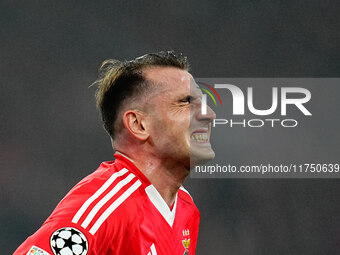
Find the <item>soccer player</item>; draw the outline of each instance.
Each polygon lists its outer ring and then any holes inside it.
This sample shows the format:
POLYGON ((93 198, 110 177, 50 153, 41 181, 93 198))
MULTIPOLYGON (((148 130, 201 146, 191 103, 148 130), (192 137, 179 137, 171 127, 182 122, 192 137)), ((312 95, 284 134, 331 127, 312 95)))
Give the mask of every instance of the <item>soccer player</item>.
POLYGON ((215 156, 209 141, 210 133, 210 125, 216 114, 208 107, 206 115, 201 113, 201 93, 188 70, 187 57, 173 52, 161 52, 146 55, 130 61, 107 60, 102 64, 99 77, 95 83, 98 87, 96 94, 97 105, 101 112, 105 128, 110 136, 115 153, 115 161, 103 162, 96 171, 79 182, 64 198, 37 232, 31 236, 16 250, 14 254, 57 255, 90 255, 101 254, 124 255, 160 255, 195 254, 200 214, 188 192, 183 188, 182 184, 189 173, 192 165, 204 163, 215 156))

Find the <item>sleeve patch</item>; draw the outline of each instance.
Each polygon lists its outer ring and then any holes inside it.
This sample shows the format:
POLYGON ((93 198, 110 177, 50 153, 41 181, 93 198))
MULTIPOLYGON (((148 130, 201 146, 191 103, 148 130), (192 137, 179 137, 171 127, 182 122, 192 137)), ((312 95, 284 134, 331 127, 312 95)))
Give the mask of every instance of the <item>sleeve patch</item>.
POLYGON ((55 231, 52 235, 50 239, 50 245, 52 250, 55 255, 86 255, 88 251, 88 242, 86 237, 82 232, 75 228, 71 227, 65 227, 55 231))
POLYGON ((36 246, 32 246, 29 251, 26 255, 50 255, 49 253, 40 248, 36 246))

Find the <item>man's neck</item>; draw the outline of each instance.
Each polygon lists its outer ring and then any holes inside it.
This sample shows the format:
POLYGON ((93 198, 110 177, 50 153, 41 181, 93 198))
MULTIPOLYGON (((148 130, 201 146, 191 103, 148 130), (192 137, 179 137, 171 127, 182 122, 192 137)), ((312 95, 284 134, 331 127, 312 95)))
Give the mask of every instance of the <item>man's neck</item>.
POLYGON ((165 164, 161 160, 150 157, 137 158, 132 155, 127 155, 118 151, 115 152, 125 157, 135 164, 138 169, 146 176, 151 183, 157 190, 160 194, 168 206, 171 207, 175 200, 178 189, 180 188, 186 177, 189 173, 189 170, 182 166, 165 164))

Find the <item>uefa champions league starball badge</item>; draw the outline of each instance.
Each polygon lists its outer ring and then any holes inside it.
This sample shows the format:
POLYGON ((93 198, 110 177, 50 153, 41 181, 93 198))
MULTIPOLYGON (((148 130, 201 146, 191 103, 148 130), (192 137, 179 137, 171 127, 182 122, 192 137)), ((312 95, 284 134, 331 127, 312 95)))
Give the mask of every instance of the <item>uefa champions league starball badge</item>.
POLYGON ((82 232, 75 228, 71 227, 65 227, 55 231, 52 235, 50 239, 50 245, 52 250, 55 255, 86 255, 88 251, 88 242, 85 236, 82 232))

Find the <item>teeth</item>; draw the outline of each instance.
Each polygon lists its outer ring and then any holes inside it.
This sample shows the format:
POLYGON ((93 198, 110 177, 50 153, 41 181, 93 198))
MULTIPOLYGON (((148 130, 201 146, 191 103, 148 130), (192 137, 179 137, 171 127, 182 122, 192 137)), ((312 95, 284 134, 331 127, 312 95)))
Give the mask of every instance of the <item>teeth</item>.
POLYGON ((208 140, 208 134, 206 133, 194 133, 193 135, 192 133, 191 139, 192 139, 196 141, 203 142, 207 142, 208 140))

